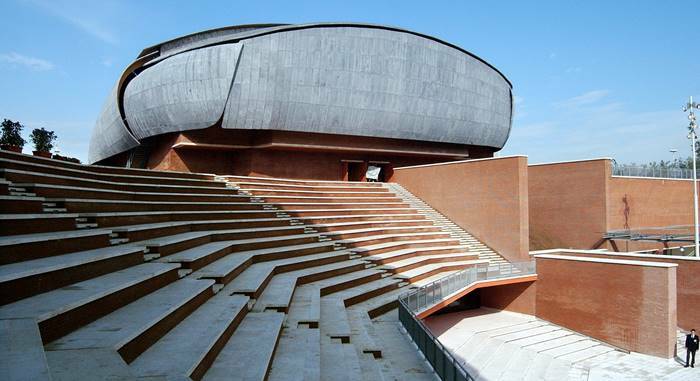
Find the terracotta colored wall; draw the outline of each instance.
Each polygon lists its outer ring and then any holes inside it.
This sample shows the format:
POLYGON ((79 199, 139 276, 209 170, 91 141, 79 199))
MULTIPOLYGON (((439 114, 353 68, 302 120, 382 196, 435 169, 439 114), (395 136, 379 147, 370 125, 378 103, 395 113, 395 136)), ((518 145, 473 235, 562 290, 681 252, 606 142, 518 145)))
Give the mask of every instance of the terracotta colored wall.
POLYGON ((607 263, 592 262, 596 259, 569 256, 547 255, 536 255, 538 279, 536 293, 536 316, 631 351, 667 358, 674 357, 676 330, 676 266, 671 264, 631 261, 603 260, 607 263))
POLYGON ((663 255, 634 254, 626 253, 606 253, 586 251, 570 251, 565 250, 556 252, 566 255, 582 256, 598 258, 646 261, 669 263, 678 265, 676 272, 677 281, 676 286, 677 312, 678 326, 686 330, 693 328, 700 329, 700 258, 688 257, 675 257, 663 255))
POLYGON ((599 241, 606 230, 605 220, 606 216, 606 174, 610 172, 608 160, 598 159, 597 160, 528 166, 529 221, 530 229, 530 250, 554 248, 591 248, 599 241))
POLYGON ((536 314, 536 282, 521 283, 492 287, 483 288, 479 290, 480 294, 481 305, 487 307, 532 315, 536 314))
POLYGON ((497 158, 475 160, 416 167, 395 168, 392 181, 400 184, 441 213, 491 247, 510 261, 529 261, 528 248, 528 213, 527 158, 522 156, 497 158))

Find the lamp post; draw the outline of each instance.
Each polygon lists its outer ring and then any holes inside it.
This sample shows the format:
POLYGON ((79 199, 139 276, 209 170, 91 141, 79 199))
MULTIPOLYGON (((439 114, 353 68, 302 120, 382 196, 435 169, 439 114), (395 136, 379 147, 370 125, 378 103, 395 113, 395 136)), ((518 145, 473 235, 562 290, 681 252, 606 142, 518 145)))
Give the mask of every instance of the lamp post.
POLYGON ((691 95, 689 101, 684 107, 683 105, 683 112, 689 112, 688 116, 689 122, 689 133, 688 137, 691 141, 692 147, 693 181, 694 203, 694 228, 695 256, 700 258, 700 234, 698 220, 698 197, 697 180, 696 157, 696 152, 697 132, 696 134, 697 124, 695 114, 693 110, 694 108, 700 109, 700 104, 694 103, 691 95))

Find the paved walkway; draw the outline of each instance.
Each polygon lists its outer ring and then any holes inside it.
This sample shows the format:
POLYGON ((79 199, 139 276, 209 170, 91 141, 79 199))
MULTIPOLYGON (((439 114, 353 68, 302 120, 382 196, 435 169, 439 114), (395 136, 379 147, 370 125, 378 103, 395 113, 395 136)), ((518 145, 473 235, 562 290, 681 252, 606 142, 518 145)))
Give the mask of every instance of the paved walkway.
MULTIPOLYGON (((683 368, 678 359, 668 360, 636 353, 627 354, 596 340, 528 315, 482 308, 477 310, 465 311, 429 317, 426 321, 428 327, 477 380, 566 380, 587 381, 630 380, 641 381, 676 380, 680 381, 700 380, 700 363, 698 368, 683 368)), ((684 347, 678 350, 685 354, 684 347)))

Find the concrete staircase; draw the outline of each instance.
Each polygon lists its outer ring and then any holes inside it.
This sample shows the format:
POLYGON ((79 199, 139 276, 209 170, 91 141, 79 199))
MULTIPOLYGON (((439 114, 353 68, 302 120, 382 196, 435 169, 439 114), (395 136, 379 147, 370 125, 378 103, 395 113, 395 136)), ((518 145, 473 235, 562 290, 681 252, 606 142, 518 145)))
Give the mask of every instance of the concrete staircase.
POLYGON ((400 330, 396 314, 397 296, 410 288, 487 260, 479 244, 446 230, 385 184, 278 179, 169 172, 81 165, 0 151, 0 359, 0 379, 222 379, 237 374, 246 379, 354 379, 388 379, 427 380, 436 377, 400 330))
POLYGON ((438 212, 420 199, 409 192, 399 184, 395 183, 386 184, 396 195, 400 197, 412 207, 427 218, 431 220, 444 231, 449 233, 451 237, 459 239, 461 245, 466 246, 470 252, 478 253, 479 259, 486 260, 493 264, 500 264, 509 263, 503 257, 479 240, 443 215, 438 212))

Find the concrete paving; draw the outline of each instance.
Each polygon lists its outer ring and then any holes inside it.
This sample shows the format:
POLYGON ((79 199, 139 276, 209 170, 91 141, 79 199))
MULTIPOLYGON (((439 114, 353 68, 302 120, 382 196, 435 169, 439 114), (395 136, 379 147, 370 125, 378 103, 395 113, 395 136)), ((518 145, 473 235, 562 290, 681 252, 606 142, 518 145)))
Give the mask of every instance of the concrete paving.
POLYGON ((4 320, 0 319, 0 364, 0 380, 10 381, 31 380, 43 380, 50 381, 50 377, 46 357, 43 349, 42 342, 38 327, 34 319, 8 319, 4 320))
POLYGON ((481 308, 473 310, 430 316, 425 323, 446 347, 470 372, 478 380, 584 380, 591 381, 624 380, 691 380, 700 379, 700 369, 684 369, 675 359, 665 359, 634 353, 623 352, 596 340, 527 315, 481 308))

